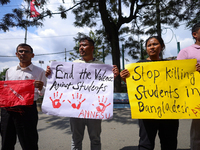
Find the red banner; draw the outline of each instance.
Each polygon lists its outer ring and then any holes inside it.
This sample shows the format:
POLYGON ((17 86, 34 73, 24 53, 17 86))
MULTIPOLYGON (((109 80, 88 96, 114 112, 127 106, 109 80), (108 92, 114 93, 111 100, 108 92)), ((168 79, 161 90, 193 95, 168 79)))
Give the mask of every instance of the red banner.
POLYGON ((33 104, 34 96, 34 88, 35 88, 33 84, 34 80, 12 80, 8 81, 0 81, 0 107, 9 107, 27 105, 31 105, 33 104))
POLYGON ((37 17, 41 14, 36 11, 38 10, 36 10, 34 5, 40 5, 38 4, 37 3, 35 0, 31 0, 30 5, 30 14, 31 12, 30 17, 37 17))

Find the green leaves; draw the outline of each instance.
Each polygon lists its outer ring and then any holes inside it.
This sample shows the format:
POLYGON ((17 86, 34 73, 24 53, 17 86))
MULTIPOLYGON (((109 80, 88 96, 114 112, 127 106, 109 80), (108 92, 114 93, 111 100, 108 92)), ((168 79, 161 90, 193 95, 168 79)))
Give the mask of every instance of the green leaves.
POLYGON ((10 3, 10 0, 0 0, 0 4, 4 5, 10 3))
POLYGON ((10 68, 6 68, 5 70, 4 68, 2 72, 0 72, 0 80, 3 81, 5 80, 6 71, 10 68))

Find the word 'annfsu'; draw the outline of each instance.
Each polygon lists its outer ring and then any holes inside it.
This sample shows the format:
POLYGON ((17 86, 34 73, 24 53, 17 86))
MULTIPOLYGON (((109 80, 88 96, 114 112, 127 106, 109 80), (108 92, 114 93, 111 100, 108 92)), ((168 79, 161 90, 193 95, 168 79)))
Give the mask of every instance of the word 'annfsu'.
POLYGON ((86 118, 101 119, 109 119, 111 116, 111 114, 109 113, 110 114, 97 112, 96 111, 92 111, 82 110, 78 116, 78 118, 86 118))

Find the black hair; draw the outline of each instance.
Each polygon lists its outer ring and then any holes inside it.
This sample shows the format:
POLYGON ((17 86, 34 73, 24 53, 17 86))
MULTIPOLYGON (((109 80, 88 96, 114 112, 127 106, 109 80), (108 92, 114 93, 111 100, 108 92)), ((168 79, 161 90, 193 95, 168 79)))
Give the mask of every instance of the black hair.
POLYGON ((86 36, 84 37, 83 37, 79 39, 79 44, 82 40, 83 41, 87 40, 89 42, 91 46, 94 46, 94 42, 95 43, 90 37, 86 36))
MULTIPOLYGON (((200 28, 200 22, 196 23, 192 28, 192 35, 195 31, 196 33, 200 28)), ((193 38, 194 38, 194 37, 193 36, 193 38)))
POLYGON ((157 39, 162 47, 161 51, 163 51, 165 49, 165 45, 163 39, 159 36, 152 36, 148 38, 145 43, 145 47, 147 47, 147 43, 150 39, 154 38, 157 39))
POLYGON ((31 46, 25 43, 22 43, 18 45, 16 49, 16 53, 18 51, 18 47, 21 46, 28 46, 30 49, 32 54, 33 52, 33 50, 31 46))

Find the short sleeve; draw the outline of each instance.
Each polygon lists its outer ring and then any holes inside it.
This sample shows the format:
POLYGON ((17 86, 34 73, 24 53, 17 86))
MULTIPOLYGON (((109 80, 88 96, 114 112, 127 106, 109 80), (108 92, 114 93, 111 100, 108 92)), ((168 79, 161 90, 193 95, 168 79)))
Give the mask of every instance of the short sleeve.
POLYGON ((186 50, 184 49, 180 51, 177 57, 177 60, 188 59, 188 54, 186 50))

